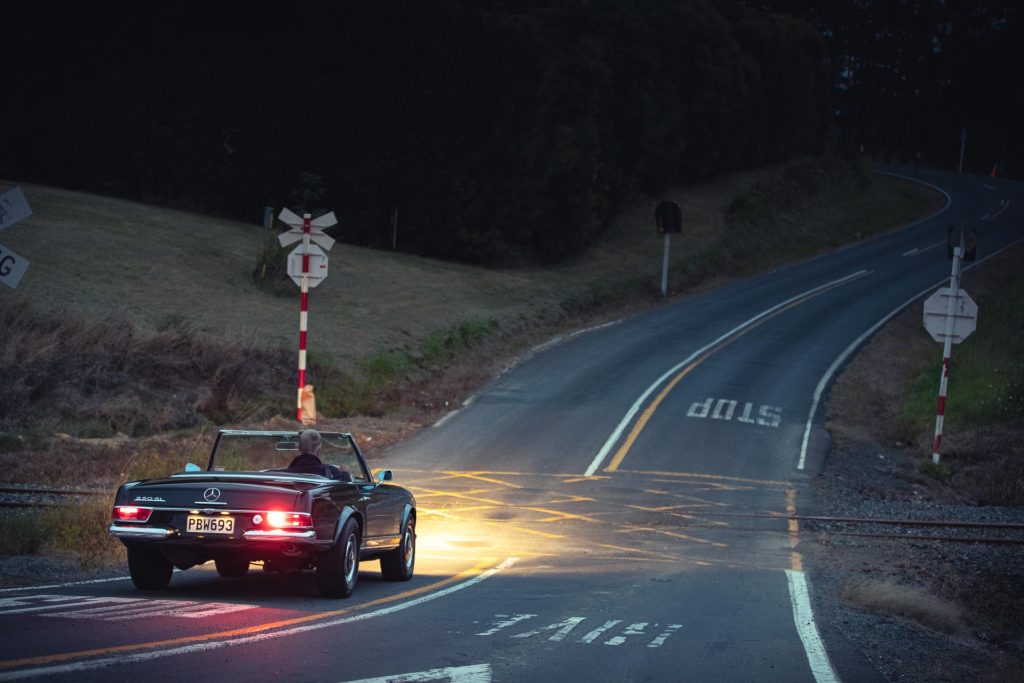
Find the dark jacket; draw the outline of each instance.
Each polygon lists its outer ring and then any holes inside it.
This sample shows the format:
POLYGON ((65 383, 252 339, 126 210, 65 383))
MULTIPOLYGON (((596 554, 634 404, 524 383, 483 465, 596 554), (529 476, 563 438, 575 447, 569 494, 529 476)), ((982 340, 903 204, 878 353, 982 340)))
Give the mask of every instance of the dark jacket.
POLYGON ((351 481, 351 475, 346 472, 342 472, 334 465, 326 465, 315 455, 305 453, 301 453, 292 460, 292 462, 286 470, 293 473, 323 475, 333 479, 339 479, 345 481, 351 481))

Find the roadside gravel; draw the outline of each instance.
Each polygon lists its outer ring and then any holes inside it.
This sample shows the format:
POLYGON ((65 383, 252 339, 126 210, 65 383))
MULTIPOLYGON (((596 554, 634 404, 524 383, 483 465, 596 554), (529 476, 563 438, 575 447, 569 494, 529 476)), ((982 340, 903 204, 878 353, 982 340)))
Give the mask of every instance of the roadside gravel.
MULTIPOLYGON (((896 420, 908 381, 921 370, 915 366, 929 340, 920 330, 920 308, 916 304, 887 324, 848 366, 831 391, 826 420, 833 442, 821 472, 811 481, 810 500, 797 507, 801 515, 881 519, 954 521, 968 526, 910 526, 802 520, 800 551, 811 580, 813 605, 819 625, 829 637, 841 636, 862 652, 886 681, 1023 681, 1024 672, 1024 528, 970 526, 979 524, 1024 526, 1024 508, 983 504, 997 480, 1003 489, 1022 486, 1013 464, 1024 458, 1024 416, 1012 422, 949 431, 943 463, 952 463, 951 470, 929 468, 930 424, 924 424, 918 437, 900 442, 896 420)), ((1017 268, 1010 256, 1001 265, 997 260, 991 268, 1017 268)), ((984 295, 986 283, 980 278, 971 285, 984 295)))

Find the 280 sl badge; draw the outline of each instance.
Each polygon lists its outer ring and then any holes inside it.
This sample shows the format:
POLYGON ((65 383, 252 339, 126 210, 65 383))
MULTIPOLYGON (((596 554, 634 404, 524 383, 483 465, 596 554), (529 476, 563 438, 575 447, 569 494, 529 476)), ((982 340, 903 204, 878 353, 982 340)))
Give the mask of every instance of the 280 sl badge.
POLYGON ((132 500, 135 502, 167 502, 161 497, 137 496, 132 500))

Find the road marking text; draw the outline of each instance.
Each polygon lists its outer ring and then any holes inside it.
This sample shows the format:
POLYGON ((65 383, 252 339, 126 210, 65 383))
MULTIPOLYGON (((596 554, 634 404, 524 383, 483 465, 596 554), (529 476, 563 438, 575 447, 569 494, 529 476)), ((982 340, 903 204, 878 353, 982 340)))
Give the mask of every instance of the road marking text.
POLYGON ((781 423, 782 408, 768 405, 760 405, 755 417, 753 413, 755 403, 745 402, 742 410, 736 415, 740 401, 728 399, 717 399, 708 397, 705 401, 692 403, 687 413, 687 417, 696 418, 709 418, 715 420, 731 421, 735 418, 736 422, 759 425, 778 429, 781 423))
MULTIPOLYGON (((619 631, 616 627, 624 622, 620 619, 611 619, 585 633, 574 642, 590 645, 605 635, 617 634, 601 642, 606 646, 621 646, 632 636, 649 637, 660 625, 647 622, 632 622, 619 631), (652 626, 651 632, 646 632, 648 626, 652 626)), ((588 618, 577 616, 571 616, 560 621, 511 635, 510 638, 525 639, 544 635, 549 642, 563 642, 588 618)), ((495 614, 495 620, 489 629, 475 635, 486 637, 538 616, 534 614, 495 614)), ((657 631, 657 635, 646 644, 648 648, 660 648, 676 631, 682 628, 682 624, 669 624, 657 631)))

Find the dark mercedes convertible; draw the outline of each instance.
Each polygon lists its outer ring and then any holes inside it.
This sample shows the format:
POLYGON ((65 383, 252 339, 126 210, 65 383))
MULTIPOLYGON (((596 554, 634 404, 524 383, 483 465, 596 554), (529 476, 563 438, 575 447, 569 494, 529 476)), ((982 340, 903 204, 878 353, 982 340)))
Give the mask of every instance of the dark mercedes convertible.
POLYGON ((327 597, 348 597, 356 585, 360 561, 379 558, 383 577, 400 582, 411 578, 414 570, 416 509, 413 496, 403 488, 390 483, 392 471, 382 470, 375 481, 350 434, 322 432, 322 473, 288 471, 289 465, 298 453, 298 432, 220 430, 217 435, 206 471, 190 464, 185 471, 166 478, 125 483, 116 494, 110 533, 126 545, 131 578, 139 589, 161 589, 168 585, 174 567, 185 569, 212 560, 221 576, 242 576, 253 562, 262 562, 264 570, 272 572, 315 569, 319 591, 327 597))

